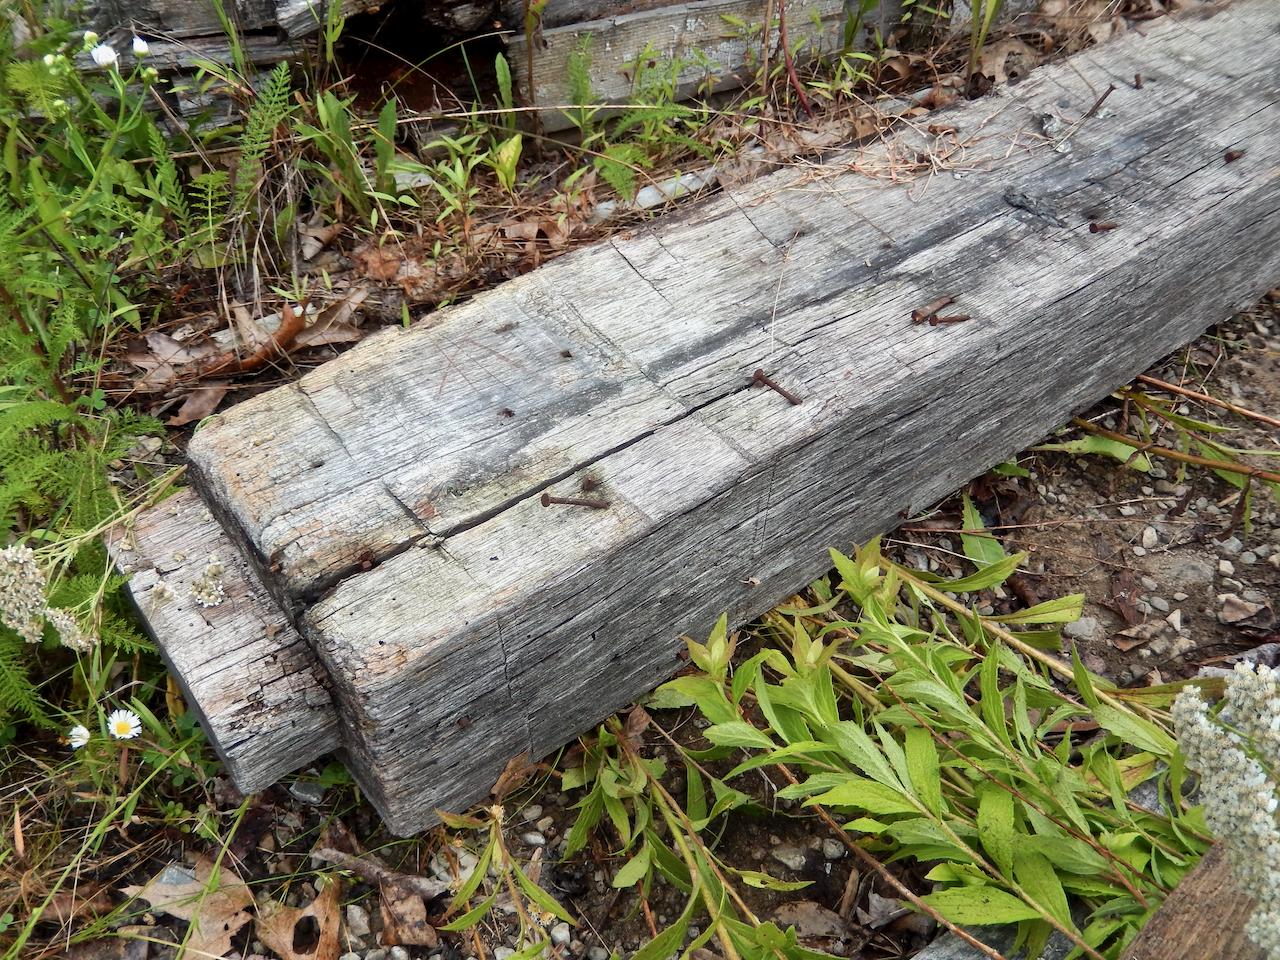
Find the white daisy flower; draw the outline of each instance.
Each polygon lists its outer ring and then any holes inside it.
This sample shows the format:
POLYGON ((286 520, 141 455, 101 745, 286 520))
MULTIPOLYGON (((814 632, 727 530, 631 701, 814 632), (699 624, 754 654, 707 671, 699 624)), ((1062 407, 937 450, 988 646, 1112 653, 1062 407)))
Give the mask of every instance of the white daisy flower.
POLYGON ((103 43, 96 46, 90 52, 91 57, 96 64, 102 68, 108 68, 115 65, 118 59, 118 55, 115 49, 111 45, 103 43))
POLYGON ((139 58, 147 56, 149 52, 149 45, 147 41, 141 37, 135 36, 132 42, 132 47, 134 55, 139 58))
POLYGON ((77 725, 72 727, 68 734, 68 740, 72 749, 79 749, 87 744, 90 739, 90 732, 84 725, 77 725))
POLYGON ((127 709, 119 709, 112 712, 108 718, 108 730, 111 736, 116 739, 134 739, 141 733, 141 721, 138 715, 127 709))

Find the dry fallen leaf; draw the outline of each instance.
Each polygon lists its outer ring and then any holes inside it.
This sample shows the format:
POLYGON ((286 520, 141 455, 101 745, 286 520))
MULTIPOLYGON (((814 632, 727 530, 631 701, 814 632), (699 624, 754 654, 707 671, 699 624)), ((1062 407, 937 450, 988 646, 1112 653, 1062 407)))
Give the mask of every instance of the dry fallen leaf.
POLYGON ((802 900, 783 903, 772 913, 771 918, 777 925, 784 929, 793 925, 799 938, 841 938, 847 929, 847 923, 836 913, 813 901, 802 900))
POLYGON ((1011 78, 1025 77, 1039 61, 1039 54, 1027 44, 1017 38, 1008 38, 986 47, 980 57, 978 69, 981 73, 992 77, 996 83, 1005 83, 1011 78))
POLYGON ((1119 632, 1113 638, 1113 645, 1118 649, 1125 652, 1159 637, 1169 626, 1165 621, 1161 620, 1139 624, 1119 632))
POLYGON ((229 389, 228 381, 208 381, 189 395, 177 413, 166 421, 166 425, 177 426, 200 420, 214 413, 229 389))
MULTIPOLYGON (((390 945, 420 945, 434 948, 438 943, 438 935, 427 919, 426 904, 412 884, 405 883, 403 878, 388 877, 380 884, 381 898, 381 910, 383 922, 383 942, 390 945)), ((294 960, 290 956, 284 960, 294 960)))
POLYGON ((175 863, 166 867, 146 885, 125 887, 122 893, 148 901, 156 912, 165 913, 191 923, 186 943, 191 956, 220 957, 231 949, 231 938, 254 917, 247 911, 255 904, 250 888, 225 866, 219 868, 216 885, 210 882, 214 875, 214 863, 201 857, 192 869, 175 863))
POLYGON ((297 908, 273 902, 260 906, 256 934, 268 948, 277 953, 282 960, 337 960, 341 952, 340 937, 340 920, 337 882, 330 880, 307 907, 297 908), (313 936, 309 934, 308 925, 299 927, 300 922, 309 918, 316 920, 318 932, 313 936))
POLYGON ((496 799, 500 800, 526 782, 538 768, 528 763, 528 751, 524 751, 507 763, 502 773, 490 792, 496 799))

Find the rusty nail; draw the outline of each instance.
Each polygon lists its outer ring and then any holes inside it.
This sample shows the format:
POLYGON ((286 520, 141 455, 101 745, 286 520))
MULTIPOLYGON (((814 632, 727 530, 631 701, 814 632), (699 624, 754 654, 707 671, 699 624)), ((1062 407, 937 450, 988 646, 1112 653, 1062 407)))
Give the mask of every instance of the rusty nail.
POLYGON ((1135 73, 1134 78, 1134 89, 1143 89, 1143 85, 1142 78, 1140 73, 1135 73))
POLYGON ((919 323, 924 322, 934 315, 942 308, 954 302, 954 298, 949 296, 945 296, 923 308, 912 311, 911 316, 913 323, 919 323))
POLYGON ((541 496, 540 501, 543 507, 547 507, 554 504, 582 506, 598 509, 607 509, 609 505, 604 501, 589 499, 555 497, 543 492, 541 496))
POLYGON ((1084 115, 1081 119, 1086 119, 1095 115, 1109 95, 1116 89, 1115 84, 1110 84, 1107 89, 1098 98, 1090 109, 1084 115))
POLYGON ((589 492, 595 489, 599 485, 597 479, 592 475, 588 475, 581 481, 581 490, 584 492, 589 492))
POLYGON ((457 725, 461 728, 465 729, 472 725, 472 721, 469 716, 463 716, 457 720, 457 725))
POLYGON ((971 319, 971 315, 954 315, 945 317, 937 316, 930 317, 929 322, 931 326, 935 326, 939 324, 958 323, 967 321, 971 319))
POLYGON ((1226 163, 1231 163, 1240 158, 1245 154, 1245 150, 1242 149, 1236 150, 1229 151, 1224 154, 1224 159, 1226 163))
POLYGON ((756 369, 753 374, 753 380, 758 383, 768 387, 778 393, 794 405, 800 405, 803 401, 787 390, 776 383, 764 373, 763 369, 756 369))
POLYGON ((1089 228, 1090 232, 1095 234, 1116 229, 1120 224, 1113 222, 1091 222, 1089 228))
POLYGON ((573 357, 573 354, 571 350, 566 349, 559 352, 562 358, 568 359, 573 357))
POLYGON ((515 412, 509 408, 504 408, 499 411, 499 417, 506 419, 512 418, 515 416, 515 412))

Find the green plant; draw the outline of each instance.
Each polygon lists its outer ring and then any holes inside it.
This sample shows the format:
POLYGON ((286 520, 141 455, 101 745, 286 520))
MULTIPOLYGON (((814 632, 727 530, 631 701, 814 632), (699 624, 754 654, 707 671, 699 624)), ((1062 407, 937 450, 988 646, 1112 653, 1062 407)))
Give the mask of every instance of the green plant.
POLYGON ((928 876, 946 888, 912 901, 953 924, 1013 922, 1034 958, 1055 928, 1076 942, 1075 955, 1114 957, 1206 848, 1203 825, 1180 807, 1181 762, 1158 704, 1168 705, 1177 685, 1123 697, 1075 663, 1072 669, 1040 651, 1059 642, 1057 631, 1024 626, 1067 622, 1079 616, 1080 596, 1049 602, 1005 617, 980 617, 952 598, 999 584, 1015 569, 1020 557, 993 558, 989 548, 968 544, 990 561, 972 576, 950 581, 896 567, 882 557, 875 541, 851 560, 833 552, 840 589, 816 583, 817 605, 780 607, 767 621, 785 650, 765 650, 729 673, 733 644, 719 627, 706 646, 690 643, 690 659, 703 673, 673 680, 659 691, 660 703, 693 702, 711 723, 704 736, 722 749, 751 751, 724 781, 760 767, 777 768, 790 783, 778 795, 801 801, 835 827, 825 809, 845 815, 842 831, 863 835, 869 849, 887 857, 939 861, 928 876), (1127 800, 1128 790, 1149 779, 1159 780, 1174 798, 1164 814, 1150 813, 1127 800), (1107 735, 1086 745, 1072 742, 1072 725, 1090 717, 1107 735), (1093 911, 1081 930, 1067 909, 1067 893, 1082 899, 1093 911), (832 619, 828 612, 845 603, 858 612, 857 620, 832 619), (1075 684, 1074 697, 1060 688, 1063 680, 1075 684))
POLYGON ((1002 5, 1003 0, 971 0, 970 51, 967 76, 972 77, 976 69, 992 25, 1002 5))

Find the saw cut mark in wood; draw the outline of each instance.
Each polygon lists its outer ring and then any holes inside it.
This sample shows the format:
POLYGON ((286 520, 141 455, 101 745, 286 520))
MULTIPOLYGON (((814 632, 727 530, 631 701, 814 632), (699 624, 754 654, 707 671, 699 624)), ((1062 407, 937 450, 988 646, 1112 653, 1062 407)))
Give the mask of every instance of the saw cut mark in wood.
POLYGON ((1267 289, 1280 277, 1280 170, 1272 162, 1280 129, 1280 9, 1268 0, 1250 0, 1206 20, 1162 23, 1034 74, 1018 86, 938 115, 956 139, 902 126, 889 140, 789 169, 652 225, 575 252, 409 329, 385 331, 292 385, 250 399, 205 424, 189 446, 193 476, 311 648, 312 667, 328 677, 351 770, 397 833, 429 827, 437 807, 459 808, 484 797, 512 755, 544 755, 675 671, 680 633, 703 638, 723 611, 735 625, 770 608, 829 568, 828 546, 848 551, 1020 449, 1267 289), (911 318, 946 295, 969 321, 935 326, 911 318), (542 496, 579 497, 588 474, 605 509, 541 502, 542 496), (753 380, 757 368, 803 402, 798 405, 753 380), (1060 116, 1067 132, 1049 140, 1041 116, 1060 116), (1105 109, 1083 116, 1112 83, 1105 109))

